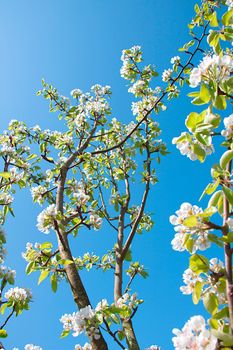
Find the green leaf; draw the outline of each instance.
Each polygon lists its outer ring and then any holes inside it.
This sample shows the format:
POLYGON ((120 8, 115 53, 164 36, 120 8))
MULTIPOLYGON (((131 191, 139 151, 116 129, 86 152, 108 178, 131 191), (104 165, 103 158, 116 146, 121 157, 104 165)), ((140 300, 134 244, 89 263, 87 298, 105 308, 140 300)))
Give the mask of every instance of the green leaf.
POLYGON ((44 280, 46 279, 49 274, 50 271, 48 270, 43 270, 40 275, 39 279, 38 280, 38 285, 44 280))
POLYGON ((193 227, 197 226, 198 222, 198 220, 196 216, 195 215, 191 215, 193 216, 190 216, 183 221, 183 225, 187 226, 188 227, 193 227))
POLYGON ((32 261, 28 263, 26 269, 26 274, 28 275, 33 272, 35 265, 35 263, 36 262, 32 261))
POLYGON ((199 217, 204 218, 208 218, 215 214, 217 211, 216 207, 212 206, 211 207, 207 207, 204 211, 203 213, 199 214, 199 217))
POLYGON ((202 147, 201 148, 198 144, 194 144, 193 149, 193 150, 200 162, 204 162, 206 155, 206 154, 202 147))
POLYGON ((7 307, 8 307, 7 303, 5 303, 1 305, 0 309, 0 313, 3 315, 4 314, 7 307))
POLYGON ((212 329, 211 332, 216 338, 222 341, 223 341, 224 346, 232 346, 233 344, 233 336, 229 334, 222 332, 224 331, 216 330, 212 329))
POLYGON ((191 131, 194 132, 196 128, 197 124, 201 123, 203 120, 204 119, 202 115, 195 112, 193 112, 189 114, 185 122, 186 127, 191 131))
POLYGON ((61 334, 60 338, 63 338, 69 335, 70 334, 70 330, 63 330, 61 334))
POLYGON ((199 97, 196 98, 191 101, 192 104, 197 105, 202 105, 206 103, 207 102, 205 102, 199 97))
POLYGON ((51 287, 53 292, 56 293, 57 289, 57 276, 58 275, 54 274, 52 275, 51 275, 50 279, 51 287))
POLYGON ((10 178, 11 177, 11 173, 9 172, 0 172, 0 176, 6 179, 10 178))
POLYGON ((6 338, 8 335, 6 331, 7 330, 1 329, 0 332, 0 338, 6 338))
POLYGON ((198 281, 197 281, 194 288, 192 295, 192 299, 194 304, 198 304, 199 301, 202 293, 202 282, 198 281))
POLYGON ((53 245, 52 244, 51 242, 45 242, 41 244, 40 249, 42 250, 47 249, 51 249, 53 245))
POLYGON ((210 100, 210 94, 209 90, 206 85, 207 84, 202 84, 201 87, 199 96, 201 100, 205 103, 208 103, 210 100))
POLYGON ((220 110, 225 110, 227 106, 226 100, 225 96, 221 95, 217 95, 217 96, 214 101, 214 107, 220 110))
POLYGON ((205 189, 204 190, 200 198, 199 197, 199 202, 202 199, 205 194, 208 194, 209 195, 213 193, 217 188, 219 184, 220 180, 218 179, 216 179, 218 180, 213 183, 209 183, 205 189))
POLYGON ((231 9, 225 13, 222 17, 222 22, 225 26, 232 25, 233 23, 233 9, 231 9))
POLYGON ((27 157, 26 161, 32 160, 33 159, 37 157, 37 155, 36 154, 32 154, 28 157, 27 157))
POLYGON ((208 272, 209 268, 209 262, 207 258, 199 254, 195 254, 190 257, 190 266, 189 266, 192 271, 197 274, 208 272))
POLYGON ((233 232, 231 231, 232 232, 228 232, 227 237, 228 242, 231 243, 233 242, 233 232))
POLYGON ((225 195, 231 205, 233 205, 233 191, 229 188, 224 185, 223 186, 222 188, 225 195))
POLYGON ((186 240, 185 244, 184 244, 186 249, 192 254, 194 244, 194 240, 192 239, 191 235, 186 235, 190 237, 186 240))
POLYGON ((233 150, 228 150, 221 156, 220 160, 220 164, 221 168, 225 170, 227 166, 228 163, 232 160, 233 156, 233 150))
POLYGON ((219 326, 218 321, 216 319, 212 318, 210 319, 208 320, 210 321, 208 321, 211 328, 217 330, 219 326))
POLYGON ((203 299, 203 303, 207 311, 212 315, 214 315, 218 310, 218 305, 219 305, 217 296, 213 293, 208 293, 204 295, 203 299))
POLYGON ((229 309, 227 306, 225 307, 218 312, 213 315, 214 319, 221 320, 219 319, 228 318, 229 316, 229 309))
POLYGON ((67 259, 61 259, 58 261, 58 265, 59 264, 66 266, 74 263, 74 261, 67 259))
POLYGON ((216 207, 218 204, 219 199, 222 194, 222 191, 220 190, 218 191, 217 191, 213 194, 208 203, 208 207, 216 207))
POLYGON ((211 16, 209 18, 210 22, 210 26, 215 27, 219 26, 218 25, 217 15, 216 11, 214 12, 213 12, 211 16))
POLYGON ((125 334, 123 330, 119 331, 118 330, 117 334, 120 341, 124 340, 125 336, 125 334))
POLYGON ((130 248, 125 255, 125 260, 130 262, 131 260, 132 262, 132 254, 130 248))
POLYGON ((219 34, 215 31, 210 31, 210 35, 209 33, 207 40, 208 44, 212 47, 216 47, 218 45, 219 41, 219 34))

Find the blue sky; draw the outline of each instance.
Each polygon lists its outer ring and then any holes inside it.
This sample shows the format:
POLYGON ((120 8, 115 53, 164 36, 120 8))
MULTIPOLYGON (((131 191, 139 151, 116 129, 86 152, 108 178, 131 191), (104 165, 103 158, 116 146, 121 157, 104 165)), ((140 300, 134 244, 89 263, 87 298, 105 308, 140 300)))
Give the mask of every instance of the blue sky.
MULTIPOLYGON (((31 125, 39 124, 44 128, 56 128, 56 117, 48 113, 47 102, 34 94, 41 86, 41 78, 53 84, 66 96, 75 87, 87 91, 95 83, 110 85, 113 91, 112 101, 113 115, 124 122, 133 119, 130 113, 131 98, 127 91, 126 83, 119 75, 121 50, 137 44, 142 46, 146 63, 155 63, 160 73, 169 66, 170 58, 176 55, 178 49, 189 39, 187 25, 192 16, 194 1, 180 0, 173 1, 145 0, 87 0, 45 1, 11 1, 0 1, 0 94, 1 98, 0 109, 1 129, 3 130, 11 119, 20 119, 31 125)), ((182 283, 182 273, 188 265, 188 254, 172 251, 170 242, 173 237, 173 229, 168 220, 169 216, 185 201, 196 203, 204 187, 210 179, 208 169, 214 161, 213 157, 207 160, 205 165, 192 162, 181 156, 171 143, 172 137, 179 135, 184 129, 184 118, 193 109, 184 89, 181 98, 168 104, 168 110, 158 117, 163 130, 163 138, 167 143, 171 154, 164 158, 158 169, 159 183, 152 189, 148 209, 155 213, 154 217, 156 224, 153 230, 136 239, 135 255, 150 271, 150 279, 135 284, 135 288, 145 300, 134 321, 142 349, 152 344, 158 344, 165 350, 172 350, 171 331, 173 327, 181 327, 189 317, 202 311, 202 307, 194 307, 190 297, 181 295, 178 288, 182 283)), ((47 281, 37 288, 37 275, 26 277, 24 271, 25 265, 21 255, 27 241, 38 242, 47 239, 35 228, 36 216, 41 209, 33 205, 29 195, 25 190, 16 196, 15 206, 16 218, 8 221, 6 228, 8 239, 8 264, 17 269, 17 285, 31 287, 34 297, 34 301, 29 312, 25 313, 18 319, 11 321, 8 328, 10 335, 4 344, 8 350, 16 346, 23 350, 23 344, 30 343, 41 345, 44 350, 54 350, 73 349, 78 340, 71 336, 63 340, 58 340, 61 329, 59 318, 64 312, 73 312, 75 308, 68 288, 64 283, 56 295, 52 294, 47 281)), ((111 293, 111 285, 103 285, 104 277, 100 272, 97 276, 92 273, 82 275, 94 304, 111 293)), ((80 237, 82 250, 94 249, 91 243, 98 244, 100 234, 89 234, 89 240, 80 237)), ((117 349, 114 344, 111 350, 117 349)))

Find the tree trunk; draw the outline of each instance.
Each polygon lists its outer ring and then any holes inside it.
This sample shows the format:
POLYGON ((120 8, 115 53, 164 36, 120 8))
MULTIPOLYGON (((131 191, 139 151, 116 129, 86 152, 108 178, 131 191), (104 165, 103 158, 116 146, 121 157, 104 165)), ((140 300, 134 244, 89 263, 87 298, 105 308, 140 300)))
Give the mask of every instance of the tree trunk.
MULTIPOLYGON (((74 300, 79 309, 83 308, 91 304, 86 291, 76 267, 75 263, 65 266, 66 275, 72 291, 74 300)), ((62 243, 59 236, 58 238, 60 255, 62 259, 69 260, 73 260, 68 241, 67 237, 64 235, 62 235, 62 243)), ((89 336, 89 340, 93 350, 109 350, 104 338, 99 328, 99 332, 100 338, 98 339, 94 339, 89 336)))

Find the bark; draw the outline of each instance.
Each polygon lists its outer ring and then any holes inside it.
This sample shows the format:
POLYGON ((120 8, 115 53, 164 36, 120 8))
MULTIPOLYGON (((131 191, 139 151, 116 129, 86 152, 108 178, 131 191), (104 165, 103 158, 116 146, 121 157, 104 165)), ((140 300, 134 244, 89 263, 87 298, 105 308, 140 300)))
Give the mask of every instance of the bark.
MULTIPOLYGON (((91 304, 88 296, 79 274, 75 265, 75 263, 65 266, 66 275, 73 294, 74 301, 79 309, 83 308, 91 304)), ((61 233, 58 235, 59 249, 62 259, 69 260, 73 260, 68 241, 67 237, 61 233)), ((99 329, 100 334, 100 338, 96 340, 90 337, 89 340, 93 350, 108 350, 108 346, 99 329)))
MULTIPOLYGON (((73 294, 74 301, 79 309, 83 308, 91 304, 88 296, 77 269, 75 263, 73 263, 65 266, 66 275, 73 294)), ((64 193, 64 189, 67 173, 69 168, 76 158, 83 150, 88 145, 92 135, 94 134, 96 128, 96 124, 90 135, 89 139, 87 139, 81 148, 76 152, 69 157, 65 165, 61 169, 60 174, 60 178, 57 192, 56 201, 56 207, 59 212, 63 214, 64 193)), ((67 234, 60 229, 59 226, 65 224, 64 222, 56 223, 55 221, 55 227, 57 235, 59 250, 62 259, 69 260, 73 261, 73 259, 67 236, 67 234)), ((108 350, 107 344, 99 328, 100 339, 93 339, 92 337, 88 337, 93 350, 108 350)))
MULTIPOLYGON (((122 297, 123 272, 123 264, 124 260, 122 256, 123 250, 124 228, 124 220, 130 197, 128 185, 128 181, 126 181, 126 190, 128 197, 127 201, 125 206, 122 206, 121 211, 119 218, 118 233, 117 245, 116 254, 116 261, 114 281, 114 299, 116 305, 119 298, 122 297)), ((122 327, 125 333, 128 350, 140 350, 131 320, 122 319, 122 327)))

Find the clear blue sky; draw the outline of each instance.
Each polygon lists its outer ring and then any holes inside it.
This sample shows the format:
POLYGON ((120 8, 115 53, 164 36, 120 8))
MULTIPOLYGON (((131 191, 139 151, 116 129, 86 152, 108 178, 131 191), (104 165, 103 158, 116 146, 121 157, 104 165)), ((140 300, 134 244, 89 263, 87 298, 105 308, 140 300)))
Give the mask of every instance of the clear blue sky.
MULTIPOLYGON (((170 58, 176 55, 178 49, 188 38, 187 23, 192 16, 194 1, 180 0, 161 1, 157 0, 60 0, 23 1, 0 1, 0 107, 1 129, 5 129, 10 119, 21 119, 32 125, 39 124, 43 127, 56 128, 55 115, 49 115, 46 101, 34 95, 41 86, 41 77, 54 84, 64 95, 69 94, 70 90, 77 87, 87 91, 95 83, 111 85, 113 91, 112 102, 114 116, 124 121, 128 121, 132 118, 130 112, 130 99, 125 82, 119 75, 121 50, 136 44, 142 45, 146 62, 155 64, 161 72, 169 66, 170 58)), ((174 234, 173 227, 169 224, 168 217, 185 201, 196 203, 209 178, 209 166, 215 161, 211 157, 204 166, 181 156, 171 143, 172 137, 180 134, 184 129, 184 118, 192 110, 185 90, 179 100, 170 103, 166 112, 159 116, 163 130, 163 137, 167 142, 171 154, 164 159, 158 170, 160 182, 154 187, 150 197, 149 210, 155 213, 154 217, 156 224, 153 231, 136 239, 135 255, 149 270, 150 278, 135 286, 145 302, 135 318, 135 326, 142 349, 152 344, 158 344, 165 350, 171 350, 172 327, 181 327, 190 316, 202 312, 202 308, 192 306, 191 297, 181 295, 178 288, 182 283, 182 272, 188 265, 188 254, 172 251, 170 242, 174 234)), ((16 197, 15 207, 16 219, 9 219, 6 228, 8 239, 8 265, 18 270, 17 285, 30 287, 34 296, 34 301, 29 312, 10 323, 8 328, 10 335, 5 342, 7 350, 11 350, 15 346, 23 349, 23 344, 30 343, 41 345, 44 350, 72 350, 79 339, 71 336, 63 340, 59 340, 61 325, 58 318, 64 313, 76 310, 68 289, 64 283, 56 295, 52 294, 47 282, 38 287, 36 274, 26 277, 24 271, 25 265, 21 255, 27 241, 40 242, 48 238, 36 230, 36 216, 40 209, 34 205, 25 190, 16 197)), ((103 285, 104 277, 100 272, 97 276, 91 273, 83 275, 94 305, 102 297, 108 297, 112 286, 103 285)), ((80 238, 83 250, 98 251, 98 233, 90 234, 89 240, 80 238)), ((114 344, 111 350, 118 349, 114 344)))

